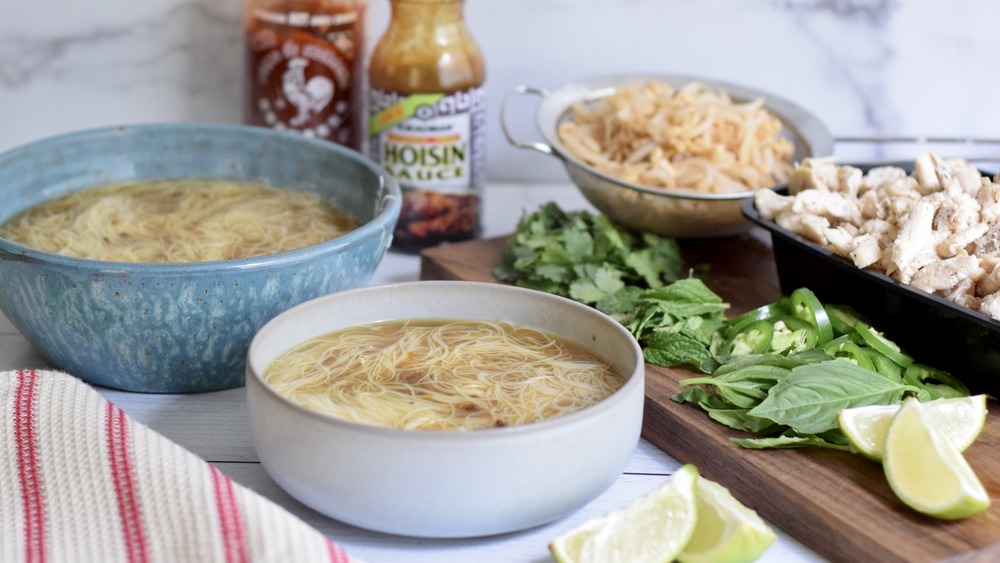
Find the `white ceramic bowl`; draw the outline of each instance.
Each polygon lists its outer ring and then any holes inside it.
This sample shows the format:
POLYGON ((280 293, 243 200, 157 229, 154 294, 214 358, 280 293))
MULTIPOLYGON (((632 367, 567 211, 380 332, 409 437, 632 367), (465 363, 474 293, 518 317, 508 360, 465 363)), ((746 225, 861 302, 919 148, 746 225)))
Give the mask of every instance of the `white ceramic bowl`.
POLYGON ((472 537, 510 532, 553 521, 583 506, 606 490, 622 474, 640 437, 644 395, 644 365, 640 348, 629 332, 608 316, 577 302, 541 292, 497 284, 450 281, 420 281, 349 290, 311 300, 282 313, 262 327, 250 344, 247 366, 248 417, 254 447, 265 470, 289 494, 319 512, 352 525, 393 534, 428 537, 472 537), (583 344, 612 362, 629 379, 621 389, 600 403, 565 416, 528 425, 471 431, 412 431, 373 426, 342 420, 306 409, 274 392, 260 377, 264 369, 279 353, 314 336, 359 324, 406 318, 494 319, 531 326, 583 344))

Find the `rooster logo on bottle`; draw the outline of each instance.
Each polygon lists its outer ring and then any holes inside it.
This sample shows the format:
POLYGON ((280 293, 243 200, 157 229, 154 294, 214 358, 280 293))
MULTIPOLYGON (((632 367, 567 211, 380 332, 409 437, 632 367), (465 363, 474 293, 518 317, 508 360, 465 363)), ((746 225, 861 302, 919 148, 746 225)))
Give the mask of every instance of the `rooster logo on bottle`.
POLYGON ((335 89, 334 82, 325 76, 319 75, 306 79, 305 69, 310 64, 305 58, 295 57, 288 62, 286 69, 282 75, 282 91, 287 101, 297 109, 296 114, 287 121, 292 127, 300 127, 310 121, 312 114, 324 110, 334 97, 335 89))
POLYGON ((338 83, 338 66, 331 68, 331 64, 338 65, 340 61, 325 51, 308 45, 301 46, 292 42, 285 42, 263 53, 258 64, 256 78, 258 82, 256 105, 262 124, 273 128, 297 130, 307 136, 344 142, 352 136, 347 121, 349 110, 350 85, 347 77, 342 78, 344 84, 338 83))

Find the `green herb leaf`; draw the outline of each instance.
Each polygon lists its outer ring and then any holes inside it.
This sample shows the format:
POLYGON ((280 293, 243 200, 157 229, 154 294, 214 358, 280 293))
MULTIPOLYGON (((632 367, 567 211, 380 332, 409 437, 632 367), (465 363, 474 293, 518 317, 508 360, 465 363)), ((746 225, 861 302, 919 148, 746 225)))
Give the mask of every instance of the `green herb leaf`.
POLYGON ((689 365, 704 372, 713 368, 716 364, 713 357, 702 343, 697 340, 676 332, 656 332, 644 341, 643 352, 644 360, 651 364, 665 366, 689 365))
POLYGON ((749 412, 753 415, 769 419, 778 424, 790 427, 800 434, 818 434, 837 427, 836 415, 841 409, 874 404, 892 404, 899 401, 905 391, 917 389, 890 380, 873 371, 862 368, 846 360, 836 359, 800 366, 795 368, 771 388, 767 398, 749 412))
POLYGON ((780 436, 756 438, 730 438, 730 441, 741 447, 749 449, 784 449, 808 447, 823 447, 840 450, 849 451, 847 446, 829 442, 821 437, 814 435, 778 435, 780 436))
POLYGON ((680 386, 686 386, 700 384, 713 386, 717 395, 727 402, 731 406, 742 409, 751 409, 755 407, 768 397, 768 392, 772 386, 788 374, 790 370, 774 366, 759 364, 720 373, 717 369, 714 376, 690 378, 680 382, 680 386))
POLYGON ((550 201, 533 213, 522 216, 515 232, 509 240, 493 273, 497 280, 573 298, 591 305, 624 287, 633 285, 644 289, 659 288, 681 277, 683 263, 676 241, 647 232, 638 236, 618 226, 602 215, 593 215, 586 211, 566 212, 550 201))
POLYGON ((778 427, 771 421, 749 415, 746 409, 733 408, 720 398, 710 394, 703 387, 691 386, 680 393, 670 396, 673 401, 680 403, 695 403, 705 411, 709 417, 719 423, 736 430, 751 433, 766 433, 774 430, 778 427))

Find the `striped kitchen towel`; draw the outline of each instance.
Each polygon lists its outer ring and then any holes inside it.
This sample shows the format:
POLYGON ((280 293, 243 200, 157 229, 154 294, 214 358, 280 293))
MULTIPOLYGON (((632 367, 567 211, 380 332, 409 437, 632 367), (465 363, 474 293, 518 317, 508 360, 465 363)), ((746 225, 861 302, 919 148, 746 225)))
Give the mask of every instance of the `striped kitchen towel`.
POLYGON ((131 418, 79 379, 55 371, 0 371, 0 561, 35 563, 51 561, 112 562, 221 561, 354 562, 339 545, 278 505, 232 481, 212 465, 131 418))

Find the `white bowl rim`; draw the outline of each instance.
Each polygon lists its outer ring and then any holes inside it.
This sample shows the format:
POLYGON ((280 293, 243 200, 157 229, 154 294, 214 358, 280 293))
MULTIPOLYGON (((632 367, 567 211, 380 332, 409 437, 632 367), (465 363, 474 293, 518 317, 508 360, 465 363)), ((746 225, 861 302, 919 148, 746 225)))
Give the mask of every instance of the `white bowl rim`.
MULTIPOLYGON (((419 280, 350 289, 312 299, 290 308, 276 316, 258 330, 248 347, 247 380, 257 385, 270 397, 299 414, 343 430, 399 439, 437 441, 441 440, 502 439, 522 434, 549 431, 572 425, 578 420, 590 418, 615 407, 628 399, 635 386, 643 387, 640 393, 644 394, 645 378, 643 355, 638 343, 625 327, 593 308, 570 299, 536 290, 498 283, 449 280, 419 280), (451 287, 458 291, 462 287, 479 287, 491 291, 500 291, 554 300, 562 305, 614 325, 608 328, 627 338, 637 361, 637 367, 632 374, 624 374, 628 379, 618 390, 599 402, 565 415, 528 424, 504 427, 472 430, 421 430, 401 429, 351 421, 309 409, 279 394, 264 381, 261 374, 253 367, 252 356, 260 341, 268 336, 282 320, 325 301, 349 299, 359 294, 399 291, 418 286, 436 286, 451 287)), ((400 316, 392 321, 416 317, 400 316)), ((474 315, 465 318, 475 319, 474 315)))
MULTIPOLYGON (((398 214, 401 203, 400 189, 396 180, 371 161, 362 158, 357 161, 379 178, 378 191, 382 209, 369 220, 341 236, 308 246, 277 253, 243 258, 210 261, 157 263, 108 261, 70 256, 38 250, 0 237, 0 253, 6 252, 18 259, 31 262, 39 262, 96 273, 118 274, 124 272, 154 275, 178 275, 226 269, 243 270, 262 268, 313 259, 318 254, 334 253, 376 234, 375 225, 387 223, 392 215, 398 214)), ((71 132, 42 139, 19 146, 0 153, 0 166, 5 159, 14 158, 23 152, 29 152, 64 142, 91 137, 103 137, 113 133, 127 133, 136 131, 179 130, 192 130, 242 132, 260 136, 281 136, 294 143, 311 144, 321 148, 350 155, 352 151, 334 143, 304 136, 296 133, 240 124, 185 122, 145 123, 100 127, 71 132)))

